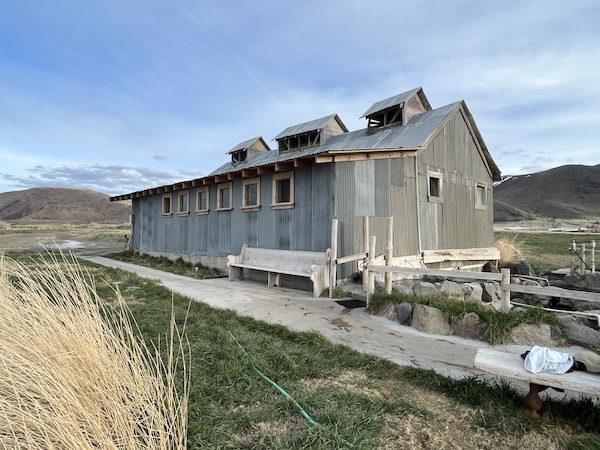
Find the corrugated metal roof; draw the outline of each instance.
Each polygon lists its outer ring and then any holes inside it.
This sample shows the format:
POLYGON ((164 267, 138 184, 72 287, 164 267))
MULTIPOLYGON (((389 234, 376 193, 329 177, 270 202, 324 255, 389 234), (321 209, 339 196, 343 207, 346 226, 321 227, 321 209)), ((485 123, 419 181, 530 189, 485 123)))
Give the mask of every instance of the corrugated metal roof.
POLYGON ((414 116, 405 126, 398 126, 367 134, 365 129, 349 132, 331 137, 324 145, 300 150, 293 150, 281 153, 276 151, 269 152, 256 156, 250 161, 232 166, 230 162, 223 165, 208 175, 210 176, 221 175, 229 172, 292 160, 333 151, 337 152, 363 150, 380 150, 405 148, 409 149, 422 147, 445 117, 455 108, 459 106, 460 101, 446 106, 414 116))
MULTIPOLYGON (((228 154, 232 153, 236 151, 246 149, 250 147, 256 142, 263 139, 259 136, 242 142, 238 144, 226 153, 228 154)), ((265 141, 265 143, 263 144, 267 145, 267 149, 269 147, 268 146, 265 141)))
POLYGON ((289 127, 284 130, 276 136, 273 140, 276 140, 284 137, 293 136, 304 133, 321 130, 323 128, 333 119, 335 118, 343 129, 346 131, 348 131, 346 127, 336 113, 331 115, 327 116, 300 124, 289 127))
POLYGON ((415 95, 423 88, 419 87, 412 90, 389 98, 375 103, 361 116, 361 118, 366 117, 376 112, 381 111, 388 108, 399 105, 406 102, 415 95))

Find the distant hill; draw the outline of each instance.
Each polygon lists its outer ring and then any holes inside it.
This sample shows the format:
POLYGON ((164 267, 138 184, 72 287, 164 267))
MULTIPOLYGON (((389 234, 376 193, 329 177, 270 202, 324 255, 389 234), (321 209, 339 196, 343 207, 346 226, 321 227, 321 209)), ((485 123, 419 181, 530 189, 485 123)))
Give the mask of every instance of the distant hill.
POLYGON ((78 224, 97 223, 122 223, 128 221, 131 208, 130 202, 110 202, 108 195, 89 190, 65 188, 33 188, 28 190, 0 193, 0 220, 7 222, 17 222, 21 223, 38 222, 78 224))
POLYGON ((494 222, 500 222, 526 220, 531 220, 536 217, 547 217, 555 219, 587 219, 600 217, 600 165, 593 166, 577 165, 566 165, 549 170, 532 174, 506 177, 494 186, 494 222))

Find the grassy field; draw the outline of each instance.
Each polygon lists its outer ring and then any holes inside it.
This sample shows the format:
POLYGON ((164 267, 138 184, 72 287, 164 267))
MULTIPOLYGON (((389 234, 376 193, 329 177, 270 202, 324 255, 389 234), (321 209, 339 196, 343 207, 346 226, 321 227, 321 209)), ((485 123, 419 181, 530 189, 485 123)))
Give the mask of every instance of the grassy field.
POLYGON ((538 275, 543 275, 553 270, 570 267, 571 261, 571 254, 569 250, 573 241, 577 243, 589 243, 594 240, 599 241, 600 235, 596 234, 574 233, 523 232, 501 231, 503 232, 495 232, 495 239, 504 239, 512 243, 516 246, 538 275))
MULTIPOLYGON (((116 285, 131 309, 143 339, 151 346, 163 340, 168 333, 172 308, 179 326, 185 325, 192 364, 190 368, 188 445, 190 449, 330 449, 348 448, 371 449, 520 449, 529 448, 560 449, 600 449, 600 410, 588 400, 564 402, 547 401, 543 420, 533 420, 521 411, 522 395, 504 385, 493 384, 474 378, 457 381, 440 376, 433 372, 398 366, 385 360, 356 352, 343 346, 331 344, 318 334, 291 332, 285 328, 239 316, 232 311, 218 310, 173 294, 153 281, 140 278, 133 274, 85 263, 84 267, 95 280, 97 294, 107 302, 114 302, 116 285), (282 395, 277 386, 293 399, 282 395)), ((546 253, 559 254, 564 242, 553 244, 554 234, 533 239, 526 232, 526 254, 535 254, 544 262, 546 253)), ((15 257, 27 263, 36 254, 14 253, 15 257)))

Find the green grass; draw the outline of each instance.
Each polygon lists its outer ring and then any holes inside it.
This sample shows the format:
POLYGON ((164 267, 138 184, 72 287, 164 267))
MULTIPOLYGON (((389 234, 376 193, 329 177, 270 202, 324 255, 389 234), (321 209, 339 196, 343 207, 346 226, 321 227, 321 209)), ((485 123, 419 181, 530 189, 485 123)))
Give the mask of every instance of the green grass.
MULTIPOLYGON (((532 420, 521 411, 522 395, 506 385, 493 383, 474 377, 458 380, 443 377, 432 371, 400 366, 383 359, 354 351, 344 346, 332 344, 319 334, 310 332, 293 332, 284 327, 238 316, 234 311, 216 309, 172 293, 155 281, 141 278, 131 273, 83 262, 83 266, 96 281, 96 290, 100 297, 110 302, 116 298, 114 288, 118 288, 131 309, 143 339, 158 347, 168 333, 172 306, 178 325, 183 326, 189 343, 191 379, 189 402, 189 449, 346 449, 345 440, 360 449, 377 449, 393 435, 398 424, 405 420, 413 420, 425 427, 434 427, 446 417, 454 417, 459 406, 475 408, 476 413, 460 420, 466 434, 489 433, 500 442, 507 436, 526 437, 529 432, 544 433, 550 428, 565 428, 565 448, 592 448, 599 438, 600 410, 586 400, 566 403, 549 401, 543 422, 532 420), (293 397, 320 426, 313 426, 302 416, 296 405, 285 398, 256 372, 254 366, 293 397), (423 402, 414 392, 424 388, 447 400, 443 406, 423 402), (231 335, 244 347, 240 349, 231 335)), ((40 256, 22 253, 16 256, 24 262, 40 256)), ((456 433, 451 429, 435 433, 456 433)))
POLYGON ((104 256, 112 259, 142 266, 148 267, 181 275, 189 276, 200 279, 217 277, 222 275, 219 270, 205 266, 199 263, 194 264, 186 262, 180 257, 174 261, 164 257, 155 257, 138 253, 131 250, 126 251, 113 253, 104 256))
POLYGON ((523 256, 529 263, 537 275, 543 275, 554 270, 564 268, 570 267, 571 261, 571 254, 569 250, 574 240, 577 243, 589 243, 594 240, 599 241, 600 235, 596 234, 570 233, 530 232, 516 232, 503 231, 494 233, 496 239, 503 238, 514 241, 516 246, 521 252, 523 256))
POLYGON ((512 329, 523 323, 531 324, 544 323, 556 326, 564 331, 565 327, 554 314, 545 311, 539 308, 529 308, 508 314, 492 310, 477 303, 449 300, 439 297, 426 297, 396 293, 388 294, 381 292, 376 292, 369 298, 369 310, 374 313, 381 311, 386 304, 407 302, 413 305, 422 304, 434 307, 443 311, 448 314, 452 323, 457 324, 464 314, 472 312, 477 314, 486 330, 488 341, 494 345, 499 345, 512 329))

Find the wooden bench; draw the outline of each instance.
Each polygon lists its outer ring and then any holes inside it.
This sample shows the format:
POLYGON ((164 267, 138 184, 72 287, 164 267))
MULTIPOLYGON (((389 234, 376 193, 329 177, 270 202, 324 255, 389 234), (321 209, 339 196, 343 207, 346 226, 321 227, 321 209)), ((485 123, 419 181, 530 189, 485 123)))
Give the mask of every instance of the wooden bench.
POLYGON ((520 354, 516 354, 488 349, 479 349, 474 360, 474 368, 495 375, 524 381, 529 383, 530 389, 524 400, 525 410, 535 417, 539 417, 539 412, 543 405, 538 393, 550 387, 579 392, 594 397, 600 397, 600 374, 581 371, 575 371, 559 375, 546 372, 532 373, 524 369, 524 361, 520 354))
POLYGON ((325 288, 329 286, 329 280, 331 253, 330 248, 323 252, 293 251, 257 248, 249 247, 244 243, 240 255, 228 255, 229 281, 244 279, 244 269, 254 270, 267 272, 268 280, 268 287, 280 286, 280 274, 309 278, 313 284, 313 297, 318 298, 325 288))

